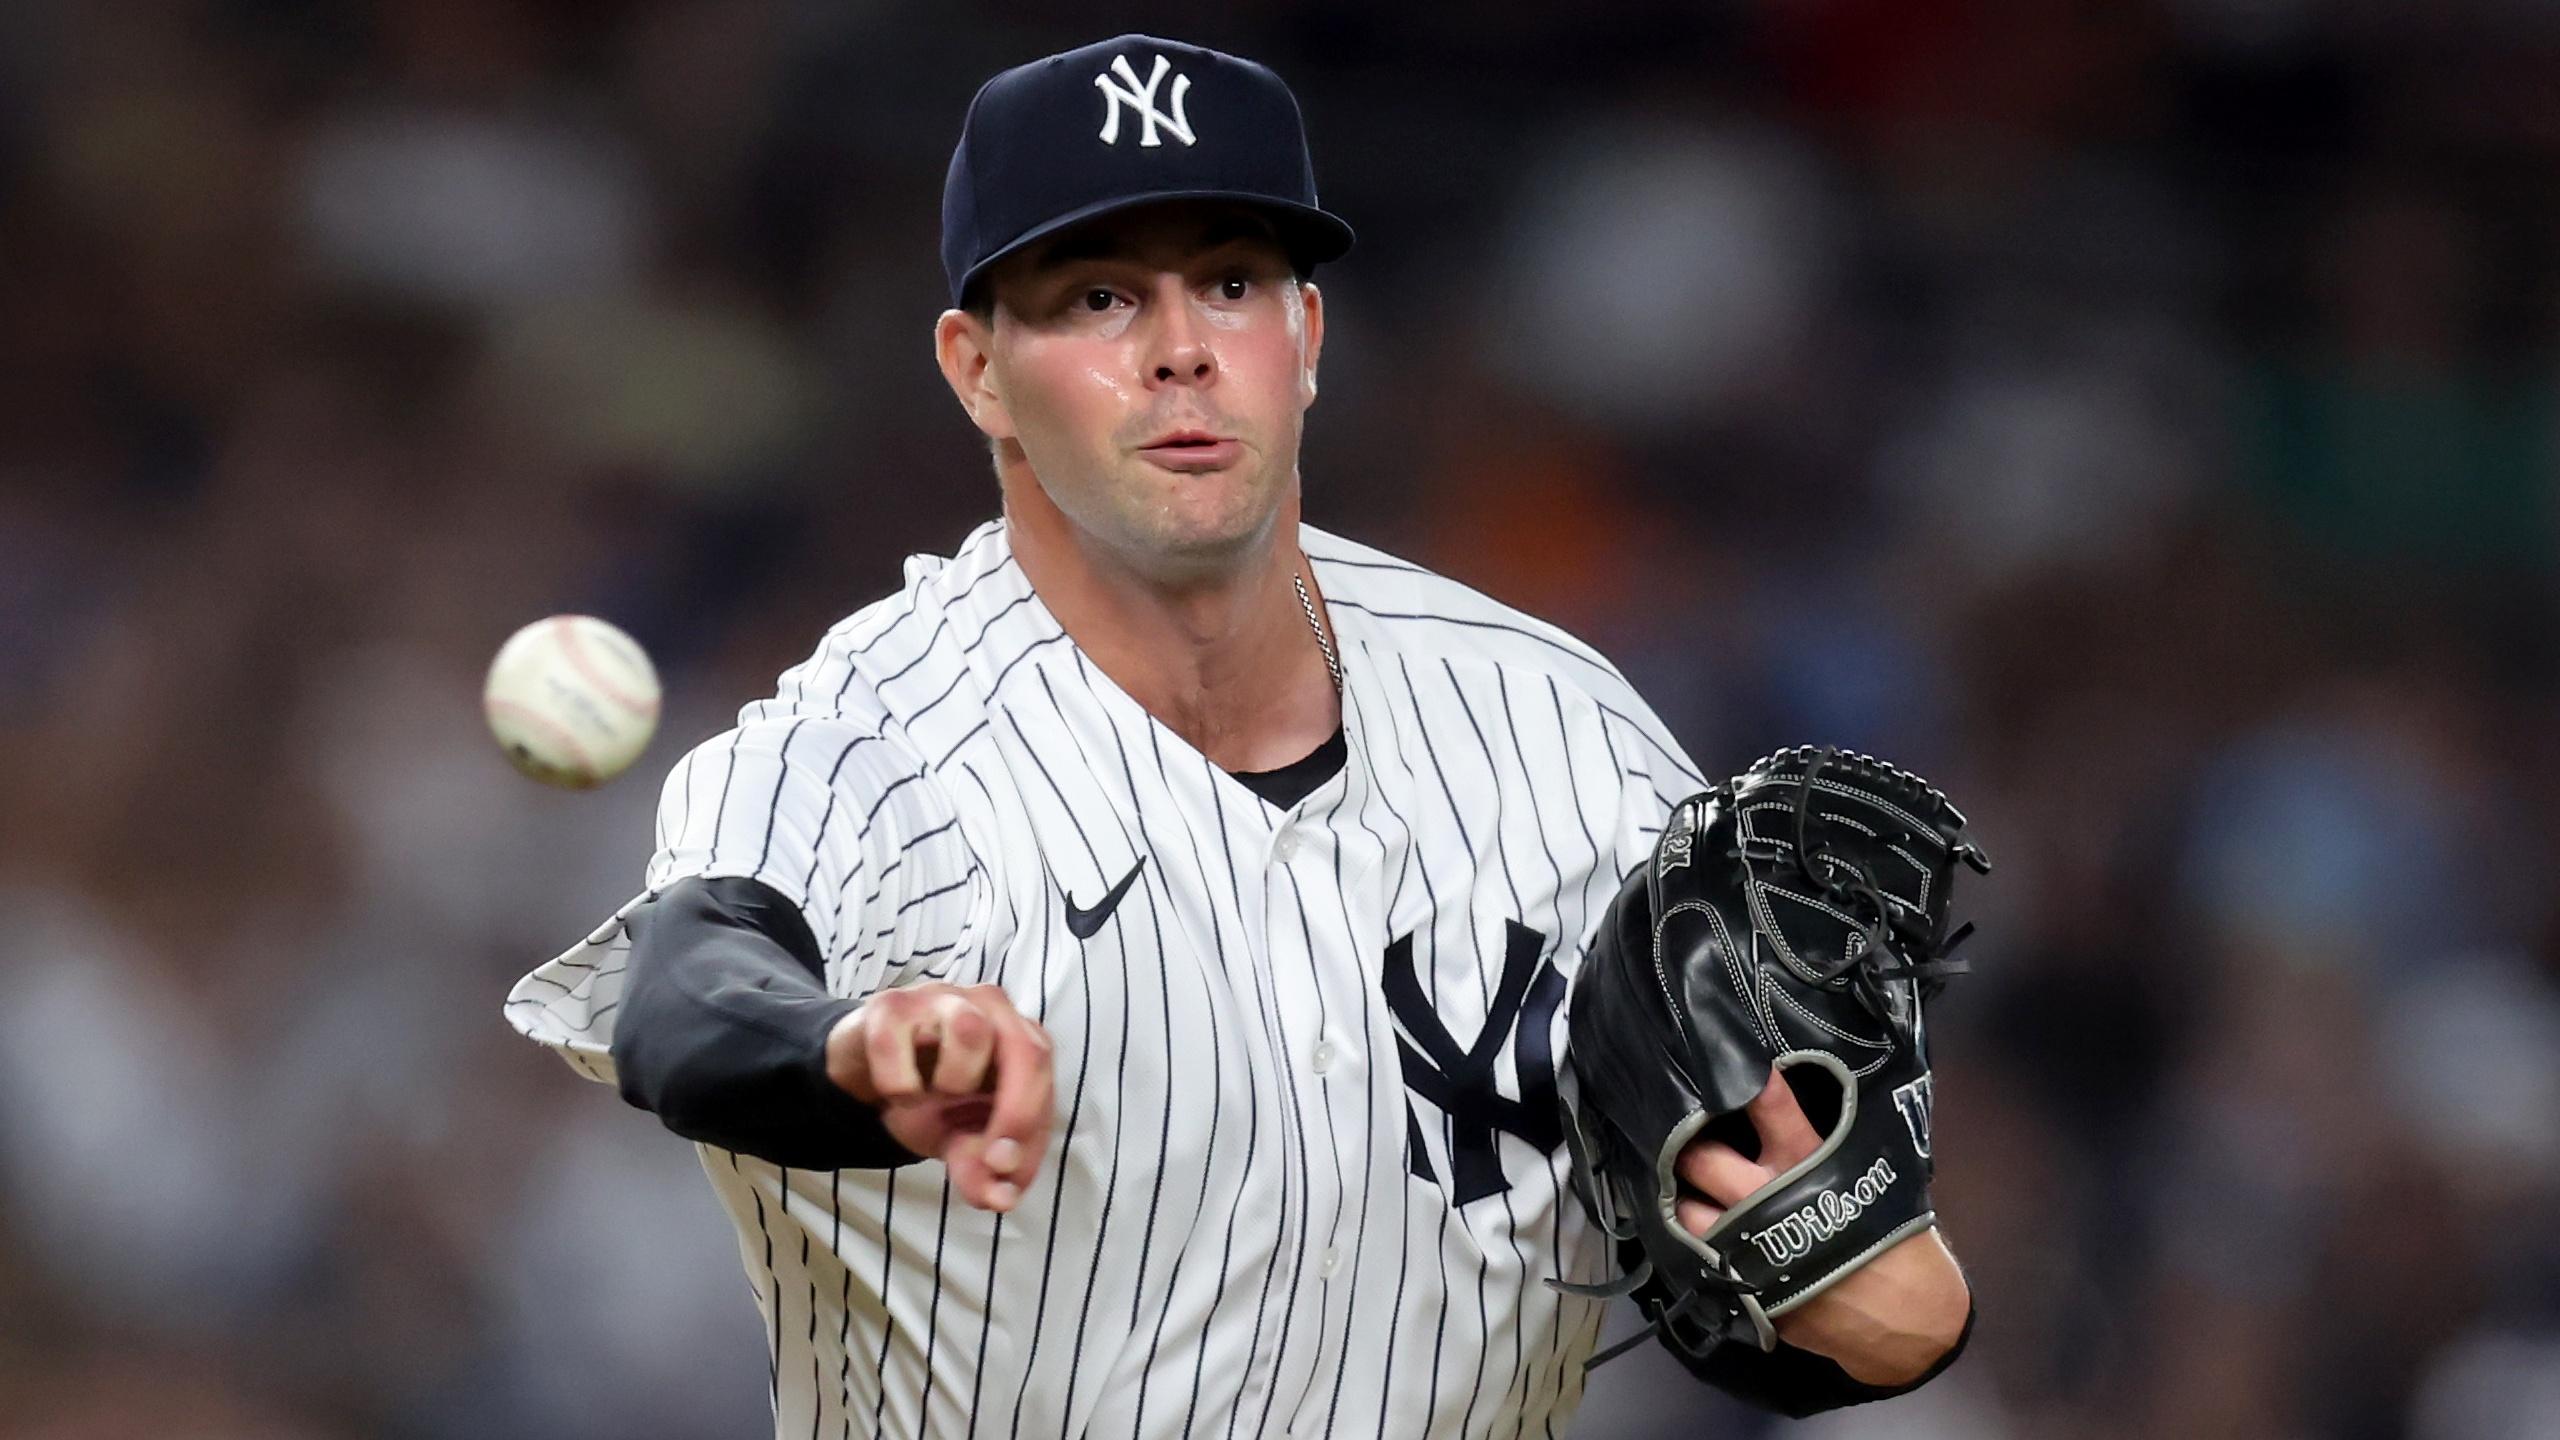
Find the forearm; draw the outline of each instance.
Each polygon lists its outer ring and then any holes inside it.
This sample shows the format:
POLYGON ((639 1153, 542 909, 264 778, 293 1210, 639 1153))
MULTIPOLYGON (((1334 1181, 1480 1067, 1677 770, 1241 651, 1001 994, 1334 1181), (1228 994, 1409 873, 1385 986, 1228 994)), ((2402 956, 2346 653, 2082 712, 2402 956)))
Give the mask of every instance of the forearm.
POLYGON ((750 879, 682 880, 631 916, 632 954, 611 1047, 624 1099, 655 1114, 674 1133, 799 1169, 884 1168, 916 1158, 887 1135, 876 1112, 843 1092, 826 1076, 825 1041, 834 1024, 858 1005, 824 990, 822 961, 805 922, 787 898, 750 879))
POLYGON ((1941 1367, 1969 1326, 1973 1299, 1959 1266, 1934 1227, 1906 1240, 1841 1279, 1778 1323, 1784 1342, 1827 1357, 1862 1384, 1886 1388, 1915 1385, 1941 1367))

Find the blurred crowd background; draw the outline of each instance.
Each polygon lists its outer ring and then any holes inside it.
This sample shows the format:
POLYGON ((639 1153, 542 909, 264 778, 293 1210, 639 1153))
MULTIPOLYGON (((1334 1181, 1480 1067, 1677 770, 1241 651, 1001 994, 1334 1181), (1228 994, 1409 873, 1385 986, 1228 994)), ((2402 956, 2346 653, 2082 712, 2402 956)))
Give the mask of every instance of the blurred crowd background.
MULTIPOLYGON (((982 452, 930 364, 941 171, 973 87, 1000 66, 1132 27, 1264 58, 1302 96, 1326 198, 1363 236, 1326 284, 1332 340, 1307 448, 1308 515, 1564 623, 1618 658, 1712 773, 1801 739, 1875 750, 1936 778, 1971 811, 2001 867, 1979 896, 1977 969, 1939 1011, 1941 1212, 1982 1298, 1970 1357, 1920 1396, 1795 1427, 1808 1437, 2543 1440, 2560 1434, 2560 755, 2560 12, 2539 0, 1639 0, 1594 6, 1245 0, 1220 7, 813 0, 13 0, 0 7, 0 1435, 48 1440, 745 1436, 764 1427, 763 1342, 729 1236, 687 1147, 513 1035, 497 1008, 513 976, 581 935, 637 885, 658 776, 921 551, 948 551, 996 501, 982 452), (504 767, 476 712, 481 668, 517 624, 564 609, 613 618, 660 658, 672 704, 643 773, 587 797, 541 791, 504 767)), ((1577 1436, 1778 1433, 1648 1353, 1599 1375, 1577 1436)))

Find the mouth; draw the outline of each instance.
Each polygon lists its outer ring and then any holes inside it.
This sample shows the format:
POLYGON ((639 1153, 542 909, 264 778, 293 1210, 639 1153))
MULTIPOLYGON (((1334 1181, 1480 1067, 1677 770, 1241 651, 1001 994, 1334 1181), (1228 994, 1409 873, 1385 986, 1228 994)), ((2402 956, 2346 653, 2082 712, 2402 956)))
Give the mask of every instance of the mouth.
POLYGON ((1226 468, 1240 458, 1243 448, 1239 441, 1200 430, 1181 430, 1171 432, 1140 448, 1138 453, 1145 459, 1165 469, 1188 473, 1202 472, 1226 468))

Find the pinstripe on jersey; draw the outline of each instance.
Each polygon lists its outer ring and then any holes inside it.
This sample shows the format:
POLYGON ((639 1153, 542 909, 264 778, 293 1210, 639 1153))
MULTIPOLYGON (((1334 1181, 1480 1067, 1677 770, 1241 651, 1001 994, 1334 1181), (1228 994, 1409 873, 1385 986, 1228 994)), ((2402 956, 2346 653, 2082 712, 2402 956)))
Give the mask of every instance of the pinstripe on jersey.
MULTIPOLYGON (((1015 1212, 999 1218, 956 1203, 939 1164, 812 1174, 704 1147, 769 1331, 776 1436, 1554 1436, 1572 1411, 1600 1308, 1540 1285, 1551 1274, 1597 1279, 1609 1264, 1564 1183, 1564 1160, 1498 1119, 1564 1043, 1564 1017, 1481 1044, 1488 1014, 1534 1015, 1516 997, 1534 962, 1549 1000, 1673 801, 1701 786, 1694 767, 1617 673, 1583 644, 1441 577, 1308 526, 1301 533, 1343 650, 1348 758, 1342 772, 1287 810, 1272 807, 1159 725, 1068 642, 990 523, 950 559, 911 560, 904 590, 837 625, 814 656, 669 774, 650 891, 690 875, 755 877, 801 904, 839 995, 932 978, 1001 984, 1057 1041, 1058 1117, 1051 1157, 1015 1212), (1089 905, 1144 858, 1136 885, 1087 940, 1065 927, 1066 896, 1089 905), (1389 951, 1410 969, 1403 1012, 1388 1000, 1389 951), (1464 1171, 1492 1187, 1460 1205, 1449 1185, 1464 1171), (1476 1080, 1462 1051, 1491 1057, 1476 1080)), ((618 917, 515 987, 509 1018, 592 1078, 611 1078, 608 1043, 626 940, 618 917)))

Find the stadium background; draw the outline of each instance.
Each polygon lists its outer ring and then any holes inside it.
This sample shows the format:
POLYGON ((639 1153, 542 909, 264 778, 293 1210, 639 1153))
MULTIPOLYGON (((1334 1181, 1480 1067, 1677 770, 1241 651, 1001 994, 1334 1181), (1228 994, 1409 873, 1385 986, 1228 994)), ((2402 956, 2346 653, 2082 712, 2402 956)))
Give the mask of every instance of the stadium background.
MULTIPOLYGON (((1791 1432, 1831 1436, 2492 1440, 2560 1435, 2560 931, 2552 896, 2560 366, 2560 11, 2525 0, 1766 0, 1762 3, 1023 5, 897 1, 15 0, 0 31, 0 1436, 708 1438, 758 1432, 766 1375, 746 1286, 688 1149, 506 1030, 504 985, 610 910, 639 874, 658 774, 921 550, 947 550, 994 502, 981 453, 929 363, 940 173, 972 86, 997 67, 1126 26, 1266 58, 1304 99, 1325 196, 1363 235, 1326 283, 1333 333, 1305 465, 1312 519, 1412 555, 1577 630, 1618 658, 1712 771, 1817 737, 1881 752, 1937 778, 1973 812, 2002 866, 1981 897, 1978 970, 1942 1011, 1941 1209, 1983 1297, 1973 1354, 1941 1387, 1791 1432), (660 657, 672 704, 643 774, 586 798, 541 792, 502 767, 475 712, 480 667, 516 624, 571 608, 622 622, 660 657)), ((1601 1373, 1578 1436, 1763 1433, 1655 1355, 1601 1373)))

